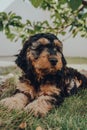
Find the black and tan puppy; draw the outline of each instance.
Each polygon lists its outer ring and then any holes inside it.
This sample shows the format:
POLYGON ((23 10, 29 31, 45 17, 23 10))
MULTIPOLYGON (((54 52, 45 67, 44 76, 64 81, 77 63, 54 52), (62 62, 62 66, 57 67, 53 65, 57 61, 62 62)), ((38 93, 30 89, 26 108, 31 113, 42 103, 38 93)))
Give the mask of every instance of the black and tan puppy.
POLYGON ((81 88, 87 88, 87 78, 83 75, 78 72, 74 69, 66 67, 66 61, 63 54, 62 49, 62 44, 57 37, 53 34, 47 33, 48 34, 41 33, 30 37, 29 40, 27 40, 22 49, 16 60, 16 64, 23 70, 23 75, 19 78, 19 82, 17 88, 17 90, 14 96, 1 100, 1 103, 10 108, 8 109, 23 109, 27 111, 27 112, 31 112, 36 116, 40 115, 43 116, 50 110, 55 106, 59 106, 63 101, 65 97, 76 93, 81 88))

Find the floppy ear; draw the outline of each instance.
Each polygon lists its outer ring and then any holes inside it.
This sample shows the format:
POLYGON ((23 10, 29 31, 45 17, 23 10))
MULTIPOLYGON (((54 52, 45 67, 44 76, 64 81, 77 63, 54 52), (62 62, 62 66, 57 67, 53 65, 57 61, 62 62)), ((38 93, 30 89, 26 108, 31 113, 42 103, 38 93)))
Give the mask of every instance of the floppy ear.
POLYGON ((24 44, 22 49, 18 55, 16 60, 15 61, 15 62, 18 66, 19 67, 25 72, 26 72, 28 68, 26 67, 28 67, 27 64, 28 64, 26 58, 27 49, 29 46, 29 40, 24 43, 26 44, 24 44))
POLYGON ((38 39, 37 38, 34 34, 33 36, 30 36, 28 40, 24 43, 23 47, 19 54, 17 56, 17 60, 16 58, 15 62, 18 66, 19 67, 26 73, 28 73, 31 67, 32 66, 30 61, 27 61, 26 54, 27 54, 27 50, 31 45, 32 42, 38 39))

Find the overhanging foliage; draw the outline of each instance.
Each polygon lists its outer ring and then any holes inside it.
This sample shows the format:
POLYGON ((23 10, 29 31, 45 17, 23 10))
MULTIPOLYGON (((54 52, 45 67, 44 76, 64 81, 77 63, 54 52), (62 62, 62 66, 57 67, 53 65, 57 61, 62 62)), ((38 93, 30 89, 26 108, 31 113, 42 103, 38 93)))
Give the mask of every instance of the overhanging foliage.
POLYGON ((71 35, 75 37, 79 32, 82 37, 87 37, 87 0, 49 0, 29 0, 35 8, 40 8, 44 10, 48 10, 50 12, 50 16, 52 24, 51 24, 47 21, 42 21, 44 22, 39 21, 35 22, 31 22, 28 18, 25 23, 22 23, 22 18, 21 16, 17 16, 14 12, 9 12, 8 14, 5 12, 1 12, 0 15, 0 31, 3 31, 7 37, 8 38, 12 40, 17 41, 20 37, 24 43, 25 40, 29 35, 34 34, 40 32, 51 32, 55 34, 59 34, 64 35, 66 34, 66 29, 69 28, 69 31, 73 34, 71 35))

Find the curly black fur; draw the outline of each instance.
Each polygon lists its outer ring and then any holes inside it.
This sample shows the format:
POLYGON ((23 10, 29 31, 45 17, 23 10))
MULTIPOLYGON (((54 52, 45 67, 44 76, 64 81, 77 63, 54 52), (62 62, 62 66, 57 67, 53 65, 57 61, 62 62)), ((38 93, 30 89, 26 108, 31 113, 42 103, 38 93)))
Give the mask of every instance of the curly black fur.
MULTIPOLYGON (((55 38, 56 39, 59 41, 59 39, 53 34, 49 33, 45 34, 46 33, 39 33, 41 34, 36 34, 30 37, 29 38, 25 43, 23 46, 23 48, 17 58, 16 61, 15 61, 18 66, 26 73, 27 73, 30 68, 27 67, 31 67, 31 63, 29 66, 27 61, 26 58, 27 48, 29 48, 32 44, 33 43, 40 38, 44 38, 42 37, 46 38, 51 41, 51 44, 55 38)), ((63 61, 65 62, 67 61, 63 61)), ((65 64, 66 63, 64 63, 64 64, 65 64)))
POLYGON ((47 33, 48 34, 40 33, 42 34, 37 34, 33 36, 30 37, 26 42, 23 47, 23 48, 18 56, 16 60, 16 64, 22 69, 24 73, 22 77, 21 76, 20 81, 23 81, 24 79, 28 79, 34 87, 37 90, 35 91, 39 91, 39 86, 42 84, 44 84, 48 82, 49 80, 50 84, 55 84, 56 87, 60 88, 61 92, 60 91, 60 95, 56 96, 58 95, 52 95, 57 99, 58 97, 58 99, 56 103, 57 104, 59 104, 62 100, 63 102, 64 97, 77 93, 77 90, 81 88, 87 88, 87 78, 83 75, 81 74, 76 70, 72 68, 68 68, 66 65, 66 61, 64 55, 63 57, 63 53, 60 50, 60 47, 59 50, 60 51, 62 55, 63 68, 55 73, 56 74, 46 74, 43 79, 38 80, 37 76, 33 67, 31 63, 32 62, 27 61, 26 55, 27 53, 27 49, 31 46, 33 45, 31 44, 40 38, 44 38, 43 37, 48 39, 52 43, 54 39, 60 40, 53 34, 47 33), (81 80, 81 84, 78 86, 77 82, 80 82, 81 80))
MULTIPOLYGON (((35 72, 34 74, 35 71, 31 63, 32 62, 27 61, 26 57, 27 51, 27 49, 31 47, 34 42, 41 38, 45 38, 49 40, 50 42, 51 40, 50 44, 52 44, 53 40, 56 39, 60 42, 61 42, 54 34, 48 33, 44 34, 46 33, 39 33, 41 34, 36 34, 30 37, 29 38, 25 43, 23 46, 23 47, 18 56, 15 62, 16 62, 17 65, 22 69, 24 73, 24 77, 30 80, 33 85, 35 85, 35 89, 36 87, 37 89, 40 84, 41 83, 37 81, 37 76, 35 72)), ((64 65, 66 65, 66 61, 62 53, 62 61, 64 65)), ((60 48, 59 46, 59 50, 60 52, 60 48)))

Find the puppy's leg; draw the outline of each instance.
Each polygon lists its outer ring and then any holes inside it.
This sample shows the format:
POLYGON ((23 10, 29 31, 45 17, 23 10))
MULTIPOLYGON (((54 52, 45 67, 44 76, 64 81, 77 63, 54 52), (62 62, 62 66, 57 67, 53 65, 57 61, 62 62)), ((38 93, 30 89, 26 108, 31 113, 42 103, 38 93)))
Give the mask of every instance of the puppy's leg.
POLYGON ((23 109, 28 102, 28 97, 22 93, 18 93, 14 95, 14 96, 3 99, 0 101, 0 104, 5 106, 9 108, 10 110, 15 109, 23 109))
POLYGON ((59 105, 60 101, 59 98, 60 94, 60 90, 58 87, 57 89, 55 85, 48 84, 44 84, 46 85, 41 85, 40 88, 40 93, 39 91, 37 99, 32 102, 25 107, 24 110, 35 115, 36 116, 43 116, 47 114, 54 106, 54 105, 58 103, 59 105))
POLYGON ((17 92, 14 96, 6 98, 1 100, 0 103, 1 104, 8 107, 10 109, 23 109, 30 101, 31 100, 34 98, 34 90, 32 86, 27 82, 19 82, 17 86, 17 92))
POLYGON ((23 109, 29 113, 31 113, 35 116, 43 116, 47 114, 45 113, 49 113, 47 112, 53 108, 53 103, 52 105, 51 100, 56 100, 50 96, 45 96, 43 95, 39 97, 35 100, 26 106, 26 107, 23 109))

